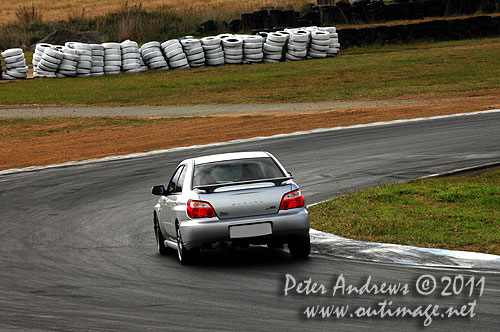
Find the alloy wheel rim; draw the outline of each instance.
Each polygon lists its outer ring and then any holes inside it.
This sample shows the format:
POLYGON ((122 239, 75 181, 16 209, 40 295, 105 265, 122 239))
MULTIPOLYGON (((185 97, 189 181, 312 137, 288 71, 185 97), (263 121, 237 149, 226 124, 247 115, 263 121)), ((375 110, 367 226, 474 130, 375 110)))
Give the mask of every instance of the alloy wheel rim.
POLYGON ((179 261, 182 261, 182 239, 180 234, 180 230, 178 228, 177 230, 177 249, 179 261))
POLYGON ((157 244, 157 248, 160 249, 160 243, 158 231, 159 231, 158 228, 156 221, 154 225, 155 236, 157 244))

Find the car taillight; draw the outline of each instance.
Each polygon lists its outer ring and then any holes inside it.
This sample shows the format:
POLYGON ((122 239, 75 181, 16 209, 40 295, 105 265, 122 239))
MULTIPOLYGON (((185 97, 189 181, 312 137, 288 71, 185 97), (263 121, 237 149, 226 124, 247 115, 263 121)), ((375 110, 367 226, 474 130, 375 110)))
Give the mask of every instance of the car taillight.
POLYGON ((303 207, 304 205, 304 199, 300 189, 291 192, 284 195, 281 202, 280 209, 280 210, 284 210, 294 208, 303 207))
POLYGON ((187 204, 187 213, 190 218, 208 218, 215 217, 215 212, 213 208, 209 203, 201 201, 189 200, 187 204))

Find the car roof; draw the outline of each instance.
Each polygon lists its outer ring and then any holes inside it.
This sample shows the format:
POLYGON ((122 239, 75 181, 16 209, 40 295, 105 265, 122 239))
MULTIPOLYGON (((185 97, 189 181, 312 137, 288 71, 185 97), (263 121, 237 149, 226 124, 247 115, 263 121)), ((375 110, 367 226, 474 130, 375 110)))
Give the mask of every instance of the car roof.
POLYGON ((251 151, 249 152, 242 152, 228 153, 211 155, 199 157, 191 159, 195 165, 210 163, 219 161, 234 160, 252 158, 257 158, 270 157, 270 153, 263 151, 251 151))

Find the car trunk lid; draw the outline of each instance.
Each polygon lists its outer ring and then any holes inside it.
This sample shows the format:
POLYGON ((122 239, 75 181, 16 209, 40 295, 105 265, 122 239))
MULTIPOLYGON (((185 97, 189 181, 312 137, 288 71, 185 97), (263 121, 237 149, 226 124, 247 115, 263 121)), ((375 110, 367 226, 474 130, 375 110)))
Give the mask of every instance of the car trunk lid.
POLYGON ((263 184, 237 185, 220 188, 210 193, 199 193, 200 199, 210 203, 215 210, 217 216, 221 219, 225 219, 273 214, 278 213, 282 197, 292 189, 290 184, 276 186, 273 184, 263 184))

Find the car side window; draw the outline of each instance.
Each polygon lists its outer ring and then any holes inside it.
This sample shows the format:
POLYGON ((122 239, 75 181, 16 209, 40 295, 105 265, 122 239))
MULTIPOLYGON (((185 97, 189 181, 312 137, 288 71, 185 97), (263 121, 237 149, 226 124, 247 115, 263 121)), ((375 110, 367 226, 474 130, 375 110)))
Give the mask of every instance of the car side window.
POLYGON ((188 167, 182 167, 182 169, 179 178, 177 182, 176 189, 176 193, 181 193, 182 191, 184 181, 186 173, 186 168, 188 167))
POLYGON ((171 179, 167 189, 169 193, 170 194, 174 194, 182 191, 182 186, 181 186, 179 191, 178 188, 179 190, 178 180, 179 182, 179 177, 184 169, 185 168, 184 164, 177 169, 171 179))

